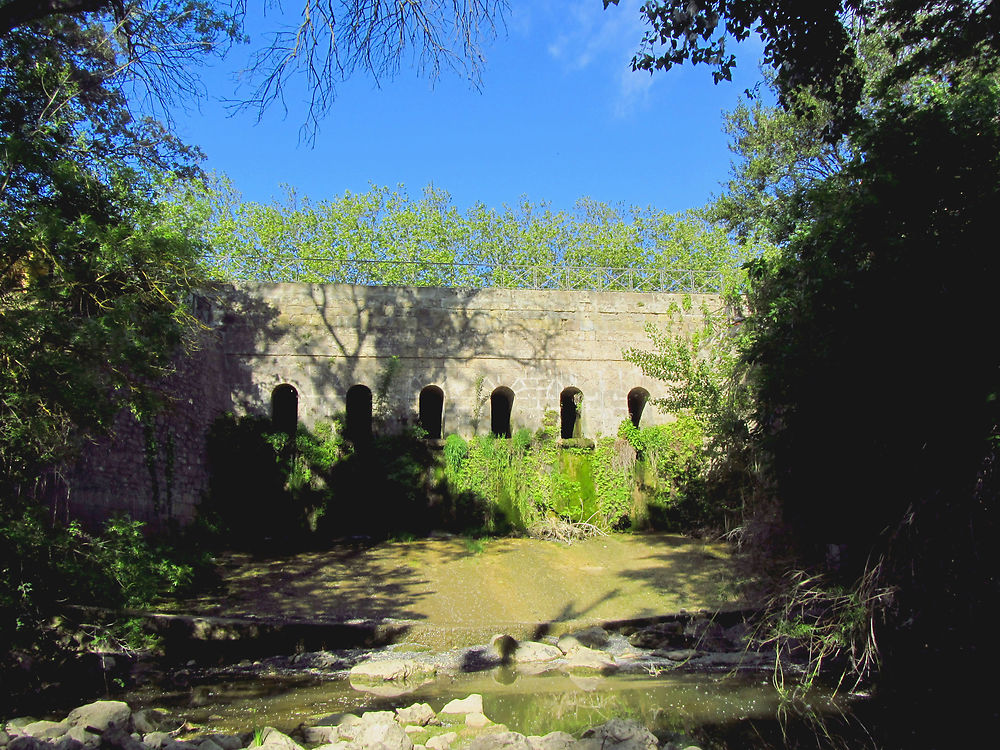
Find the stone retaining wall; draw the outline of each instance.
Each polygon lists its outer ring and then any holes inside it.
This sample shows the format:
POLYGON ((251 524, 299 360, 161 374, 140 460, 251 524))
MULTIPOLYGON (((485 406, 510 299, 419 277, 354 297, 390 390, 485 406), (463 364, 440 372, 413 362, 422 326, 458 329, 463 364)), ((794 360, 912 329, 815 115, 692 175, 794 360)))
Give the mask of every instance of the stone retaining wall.
MULTIPOLYGON (((665 326, 674 318, 686 331, 700 326, 705 308, 718 312, 722 303, 717 295, 611 292, 592 292, 247 283, 208 290, 193 303, 205 326, 200 349, 182 362, 170 384, 173 408, 151 425, 142 426, 130 415, 122 415, 116 436, 89 449, 78 467, 66 475, 70 493, 58 503, 58 513, 95 521, 118 512, 155 524, 167 519, 188 522, 207 486, 204 434, 216 416, 227 411, 271 415, 275 388, 292 386, 295 417, 306 426, 347 413, 347 392, 361 385, 374 397, 374 430, 393 430, 418 421, 421 390, 431 385, 440 388, 442 433, 485 434, 491 431, 491 394, 499 388, 512 397, 509 429, 539 428, 546 411, 560 411, 562 392, 575 388, 581 395, 577 435, 590 438, 614 434, 622 420, 629 418, 628 393, 643 388, 654 398, 663 394, 664 384, 645 377, 621 356, 626 347, 649 348, 645 325, 665 326)), ((642 425, 670 421, 650 403, 642 412, 642 425)))

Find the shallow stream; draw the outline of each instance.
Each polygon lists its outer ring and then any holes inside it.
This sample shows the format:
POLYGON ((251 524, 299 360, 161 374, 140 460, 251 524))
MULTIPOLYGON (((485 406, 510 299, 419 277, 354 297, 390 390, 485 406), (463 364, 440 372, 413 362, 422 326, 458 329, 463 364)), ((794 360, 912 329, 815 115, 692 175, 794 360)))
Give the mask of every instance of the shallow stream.
POLYGON ((820 746, 839 738, 845 747, 863 747, 864 730, 847 717, 848 700, 831 698, 829 692, 815 691, 806 705, 793 709, 782 703, 767 674, 716 674, 671 672, 658 675, 616 675, 605 677, 576 677, 563 674, 521 675, 502 667, 490 671, 441 677, 402 695, 382 696, 354 689, 346 679, 294 676, 258 676, 252 679, 219 679, 176 690, 143 688, 123 697, 134 707, 165 707, 208 731, 243 732, 270 725, 289 733, 302 724, 316 724, 332 714, 390 709, 427 701, 436 712, 449 700, 477 693, 483 695, 484 713, 494 721, 526 735, 562 730, 578 736, 583 730, 615 717, 634 718, 665 740, 680 733, 698 742, 702 748, 786 747, 817 747, 817 731, 830 734, 820 746))

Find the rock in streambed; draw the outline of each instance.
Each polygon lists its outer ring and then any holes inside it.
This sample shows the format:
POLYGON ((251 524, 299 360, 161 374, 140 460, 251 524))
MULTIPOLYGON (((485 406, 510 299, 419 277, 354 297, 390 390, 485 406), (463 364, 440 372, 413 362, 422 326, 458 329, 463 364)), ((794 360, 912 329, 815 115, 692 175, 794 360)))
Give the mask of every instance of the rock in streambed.
MULTIPOLYGON (((267 750, 362 750, 368 748, 383 750, 425 750, 522 748, 526 750, 649 750, 660 747, 655 736, 635 721, 616 718, 585 731, 579 740, 564 732, 553 732, 543 736, 526 736, 490 720, 483 712, 482 696, 474 694, 464 699, 450 702, 436 714, 429 704, 416 704, 394 711, 372 711, 361 714, 334 714, 311 726, 303 726, 290 735, 269 726, 239 735, 197 733, 180 724, 170 731, 159 730, 142 734, 136 728, 150 726, 148 712, 132 712, 126 704, 116 701, 98 701, 75 709, 63 722, 10 720, 0 734, 0 746, 5 750, 81 750, 86 747, 102 750, 240 750, 245 747, 267 750), (95 738, 88 746, 69 736, 70 731, 84 727, 95 738)), ((156 712, 162 727, 177 722, 165 712, 156 712)))

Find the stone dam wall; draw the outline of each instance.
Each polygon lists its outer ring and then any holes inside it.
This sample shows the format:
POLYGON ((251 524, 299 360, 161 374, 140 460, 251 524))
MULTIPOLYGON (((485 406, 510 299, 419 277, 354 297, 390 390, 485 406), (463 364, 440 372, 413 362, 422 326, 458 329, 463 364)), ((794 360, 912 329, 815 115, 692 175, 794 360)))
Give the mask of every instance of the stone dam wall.
MULTIPOLYGON (((457 432, 465 436, 539 428, 547 411, 559 413, 565 437, 595 437, 615 434, 620 423, 636 413, 642 400, 664 396, 665 384, 645 377, 621 356, 626 347, 651 348, 646 325, 691 331, 701 326, 705 310, 721 311, 719 296, 648 293, 245 283, 208 290, 194 300, 194 311, 205 326, 198 349, 180 360, 177 374, 166 383, 171 402, 167 412, 146 425, 123 413, 114 436, 88 448, 78 466, 65 474, 65 490, 53 500, 54 514, 94 522, 121 512, 156 526, 172 521, 188 523, 207 489, 206 432, 220 413, 257 414, 311 426, 318 421, 345 417, 350 430, 392 431, 419 422, 435 437, 457 432)), ((662 423, 673 419, 650 403, 641 409, 641 425, 662 423)))

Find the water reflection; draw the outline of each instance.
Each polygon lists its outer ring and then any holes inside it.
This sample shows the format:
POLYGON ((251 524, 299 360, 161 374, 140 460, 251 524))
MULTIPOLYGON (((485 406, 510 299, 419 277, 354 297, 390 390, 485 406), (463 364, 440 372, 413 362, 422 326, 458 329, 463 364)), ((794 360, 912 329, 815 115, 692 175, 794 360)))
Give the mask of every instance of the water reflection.
POLYGON ((850 721, 843 699, 833 700, 829 693, 814 692, 804 716, 793 710, 789 721, 789 706, 782 703, 766 674, 719 675, 705 674, 618 675, 596 678, 561 674, 524 675, 506 666, 486 672, 443 677, 400 694, 378 694, 354 690, 347 680, 321 680, 317 678, 261 677, 205 683, 184 691, 136 693, 125 698, 136 707, 156 706, 173 708, 181 717, 215 731, 244 731, 269 724, 287 732, 304 723, 317 723, 331 714, 384 710, 426 701, 437 711, 448 701, 475 693, 483 694, 484 712, 494 721, 527 735, 563 730, 578 736, 585 729, 616 717, 633 718, 664 738, 679 732, 697 739, 702 748, 838 746, 865 748, 866 733, 850 721), (820 721, 818 735, 812 720, 820 721))

